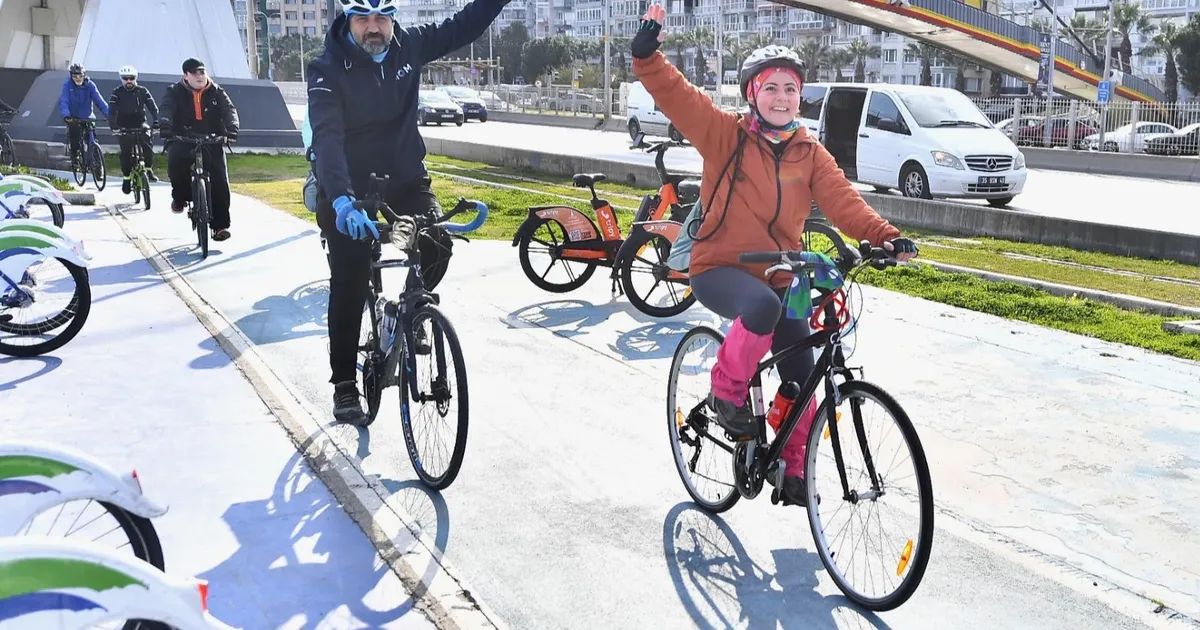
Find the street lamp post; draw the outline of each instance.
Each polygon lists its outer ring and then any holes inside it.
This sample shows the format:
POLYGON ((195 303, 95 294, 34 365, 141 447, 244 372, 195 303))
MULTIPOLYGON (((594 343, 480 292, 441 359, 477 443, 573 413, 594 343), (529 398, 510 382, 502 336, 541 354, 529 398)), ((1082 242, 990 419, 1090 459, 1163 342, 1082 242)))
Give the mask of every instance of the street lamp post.
POLYGON ((1051 147, 1053 127, 1053 123, 1054 77, 1056 69, 1056 47, 1058 36, 1058 27, 1057 10, 1058 0, 1051 0, 1051 34, 1049 50, 1049 67, 1047 73, 1047 100, 1044 130, 1044 146, 1051 147))
POLYGON ((605 103, 604 114, 604 119, 607 123, 611 116, 612 106, 612 79, 610 63, 610 46, 611 34, 609 25, 610 19, 610 4, 608 0, 603 3, 604 19, 604 75, 605 79, 604 92, 605 103))
POLYGON ((271 50, 269 26, 269 16, 262 11, 256 11, 257 14, 263 16, 264 29, 267 52, 267 69, 268 79, 273 80, 272 64, 271 57, 271 50))

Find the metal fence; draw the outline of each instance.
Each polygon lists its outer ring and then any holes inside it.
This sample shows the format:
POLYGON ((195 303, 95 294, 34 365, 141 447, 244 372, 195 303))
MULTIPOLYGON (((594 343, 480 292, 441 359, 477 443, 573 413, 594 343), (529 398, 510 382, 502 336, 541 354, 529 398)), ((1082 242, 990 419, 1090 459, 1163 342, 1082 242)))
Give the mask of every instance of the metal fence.
MULTIPOLYGON (((1130 153, 1152 153, 1175 154, 1179 145, 1153 140, 1172 135, 1182 129, 1194 130, 1200 122, 1200 103, 1154 103, 1120 102, 1100 103, 1059 98, 1050 101, 1033 98, 975 99, 981 111, 1019 146, 1042 146, 1130 153)), ((1185 154, 1193 154, 1186 149, 1191 145, 1184 145, 1185 154)))

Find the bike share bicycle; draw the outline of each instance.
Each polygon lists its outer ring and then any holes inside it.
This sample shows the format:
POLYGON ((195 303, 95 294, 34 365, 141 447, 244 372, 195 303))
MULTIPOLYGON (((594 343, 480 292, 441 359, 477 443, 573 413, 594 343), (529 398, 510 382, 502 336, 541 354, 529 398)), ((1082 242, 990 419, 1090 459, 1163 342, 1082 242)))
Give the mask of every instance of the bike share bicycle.
POLYGON ((143 153, 142 139, 143 135, 149 144, 151 129, 145 125, 140 127, 113 129, 114 135, 119 136, 129 135, 134 137, 134 141, 131 151, 131 157, 133 164, 130 174, 131 191, 134 197, 134 204, 144 201, 145 210, 151 210, 151 198, 147 165, 146 167, 147 157, 143 153))
POLYGON ((897 402, 880 387, 855 377, 844 361, 843 338, 850 320, 845 289, 866 266, 882 269, 898 264, 881 248, 873 248, 864 240, 857 251, 847 246, 838 233, 826 225, 809 220, 804 230, 830 239, 836 250, 836 259, 809 251, 745 252, 738 257, 741 263, 776 263, 765 272, 792 271, 800 287, 810 287, 818 294, 805 314, 816 332, 760 362, 749 384, 750 403, 758 429, 755 437, 736 441, 718 427, 710 400, 710 367, 685 366, 694 344, 709 342, 713 359, 724 337, 719 331, 701 325, 686 333, 676 349, 670 369, 667 396, 668 429, 677 469, 689 494, 704 510, 715 513, 729 510, 740 498, 755 499, 766 481, 772 484, 771 502, 781 503, 785 466, 780 453, 798 425, 806 402, 823 390, 824 395, 806 439, 804 471, 807 516, 819 557, 838 587, 851 601, 878 612, 900 606, 916 591, 928 564, 932 546, 934 512, 931 480, 925 455, 911 420, 897 402), (849 524, 866 522, 882 533, 881 506, 892 508, 888 513, 916 515, 920 524, 892 544, 864 545, 891 556, 865 561, 867 569, 883 568, 883 577, 867 577, 865 585, 852 582, 865 572, 861 565, 841 566, 843 547, 832 544, 828 537, 842 534, 849 524), (902 452, 884 456, 871 449, 892 433, 884 430, 869 440, 863 407, 878 406, 891 419, 910 461, 915 488, 903 490, 892 485, 908 477, 892 476, 902 452), (783 382, 769 410, 763 405, 762 375, 784 359, 819 348, 815 366, 805 383, 783 382), (864 517, 849 516, 845 526, 825 525, 821 516, 837 517, 848 504, 852 513, 864 507, 869 513, 864 517), (696 470, 708 445, 716 446, 716 472, 701 472, 696 470), (917 510, 898 509, 889 500, 906 498, 911 494, 919 495, 917 510), (680 387, 680 376, 695 375, 702 377, 691 387, 680 387), (826 464, 836 468, 836 479, 824 487, 826 464), (774 440, 767 440, 768 416, 777 428, 774 440), (851 413, 852 428, 840 423, 846 406, 851 413), (697 487, 708 482, 718 487, 710 496, 697 487), (888 593, 869 593, 865 590, 890 585, 888 593), (716 479, 722 472, 733 475, 730 483, 716 479), (862 470, 852 476, 847 469, 853 464, 862 470), (684 455, 684 446, 696 449, 689 457, 684 455), (847 428, 852 439, 842 439, 847 428), (832 458, 820 449, 832 450, 832 458))
MULTIPOLYGON (((696 301, 687 287, 681 298, 674 290, 675 285, 688 285, 687 274, 668 268, 664 261, 681 227, 680 195, 695 192, 698 198, 698 185, 681 186, 682 177, 667 174, 662 162, 662 155, 668 144, 650 146, 649 152, 657 152, 656 165, 663 183, 658 194, 644 197, 627 238, 623 237, 613 208, 607 200, 598 197, 594 184, 608 180, 604 173, 575 174, 572 181, 575 187, 588 189, 592 196, 590 203, 599 224, 577 209, 563 205, 529 207, 526 218, 518 228, 511 245, 518 248, 519 263, 526 277, 538 288, 555 293, 570 292, 582 287, 592 276, 598 266, 611 267, 612 294, 625 293, 639 311, 655 317, 669 317, 685 311, 696 301), (643 296, 638 294, 633 284, 633 263, 650 245, 660 255, 661 265, 646 260, 656 284, 643 296), (649 303, 650 296, 660 283, 665 283, 673 301, 669 306, 657 306, 649 303), (532 254, 536 252, 549 254, 550 262, 544 271, 535 270, 532 254), (568 279, 564 282, 546 278, 559 261, 563 264, 568 279), (584 264, 583 270, 576 274, 570 263, 584 264)), ((639 138, 632 148, 646 148, 639 138)))
POLYGON ((227 138, 217 133, 199 136, 187 135, 174 136, 171 140, 193 145, 194 158, 191 170, 191 180, 192 200, 188 207, 187 214, 192 223, 192 227, 197 233, 198 244, 201 250, 201 260, 207 259, 209 251, 209 222, 211 218, 212 199, 210 178, 203 165, 203 147, 211 145, 226 146, 227 138))
POLYGON ((38 356, 55 350, 66 344, 80 332, 90 313, 91 293, 87 268, 91 261, 81 243, 70 238, 59 228, 48 223, 30 219, 10 219, 0 221, 0 354, 21 357, 38 356), (48 279, 43 269, 51 265, 64 267, 74 287, 70 296, 61 307, 50 306, 43 317, 25 317, 37 306, 45 306, 52 295, 49 290, 61 289, 63 284, 61 278, 48 279), (44 286, 48 291, 39 291, 44 286))
POLYGON ((71 168, 76 184, 82 187, 85 183, 89 172, 99 192, 105 189, 106 183, 106 167, 103 155, 95 136, 95 120, 75 117, 66 117, 67 126, 76 125, 81 125, 81 140, 79 150, 71 153, 71 168))
POLYGON ((487 207, 481 203, 460 198, 455 208, 439 216, 423 215, 398 217, 381 198, 380 191, 387 189, 388 176, 379 177, 371 173, 371 192, 364 201, 355 201, 355 207, 381 215, 387 222, 375 222, 380 237, 372 243, 370 291, 367 307, 370 317, 366 341, 358 348, 363 355, 361 364, 362 392, 367 401, 367 424, 373 423, 378 414, 383 390, 396 385, 399 389, 402 428, 410 460, 420 480, 432 489, 441 490, 451 485, 460 470, 465 452, 468 423, 468 393, 464 357, 455 329, 439 307, 440 297, 427 289, 421 270, 420 234, 447 230, 455 239, 469 240, 456 232, 467 232, 478 228, 486 220, 487 207), (457 405, 456 436, 450 459, 443 471, 437 472, 431 464, 431 454, 421 452, 420 447, 428 441, 420 438, 409 403, 433 403, 434 422, 449 417, 452 403, 457 405), (383 296, 382 269, 399 267, 409 268, 404 288, 395 301, 383 296), (393 243, 393 234, 405 240, 395 243, 406 255, 406 259, 382 259, 382 243, 393 243), (431 356, 427 391, 422 391, 417 357, 431 356), (450 223, 452 217, 473 209, 479 211, 476 219, 466 226, 450 223), (395 228, 401 221, 412 226, 411 232, 396 232, 395 228), (451 367, 454 376, 446 374, 451 367))

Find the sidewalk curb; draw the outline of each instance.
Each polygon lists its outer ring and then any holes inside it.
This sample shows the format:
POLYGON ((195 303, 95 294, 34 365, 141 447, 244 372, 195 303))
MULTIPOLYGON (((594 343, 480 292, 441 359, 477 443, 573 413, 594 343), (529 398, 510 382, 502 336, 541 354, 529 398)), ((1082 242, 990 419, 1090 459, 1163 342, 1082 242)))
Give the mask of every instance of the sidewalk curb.
POLYGON ((320 415, 302 398, 296 395, 249 339, 222 313, 200 295, 188 281, 132 223, 118 208, 105 204, 104 209, 155 270, 179 297, 229 356, 276 418, 317 476, 329 489, 341 506, 362 530, 383 560, 390 566, 414 601, 414 608, 422 613, 440 630, 508 629, 492 610, 479 600, 427 536, 416 531, 415 520, 400 507, 386 502, 389 494, 378 481, 367 477, 352 458, 317 419, 320 415))

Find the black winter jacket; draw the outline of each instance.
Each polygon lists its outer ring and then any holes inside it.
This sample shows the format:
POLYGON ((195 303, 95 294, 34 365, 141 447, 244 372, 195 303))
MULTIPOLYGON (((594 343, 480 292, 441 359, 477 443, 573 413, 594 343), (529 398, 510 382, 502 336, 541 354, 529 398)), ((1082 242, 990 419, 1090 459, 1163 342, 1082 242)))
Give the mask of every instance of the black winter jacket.
POLYGON ((390 192, 397 193, 428 176, 423 162, 426 152, 416 121, 422 66, 470 43, 483 34, 510 0, 474 0, 444 22, 396 29, 389 50, 380 64, 349 39, 347 17, 340 14, 326 33, 324 52, 307 66, 308 104, 317 179, 329 201, 345 195, 361 198, 368 194, 370 174, 389 175, 390 192))
POLYGON ((113 129, 123 129, 140 127, 146 123, 145 109, 151 110, 154 121, 157 122, 159 115, 158 107, 150 92, 145 86, 137 85, 130 90, 122 85, 112 91, 109 101, 109 126, 113 129))
POLYGON ((210 80, 209 86, 200 92, 195 92, 182 80, 167 87, 159 117, 161 135, 165 138, 175 135, 194 135, 219 134, 235 139, 239 131, 239 120, 237 111, 227 93, 217 83, 210 80))

